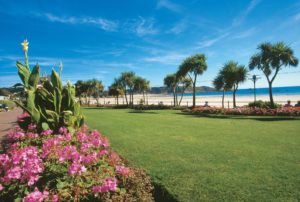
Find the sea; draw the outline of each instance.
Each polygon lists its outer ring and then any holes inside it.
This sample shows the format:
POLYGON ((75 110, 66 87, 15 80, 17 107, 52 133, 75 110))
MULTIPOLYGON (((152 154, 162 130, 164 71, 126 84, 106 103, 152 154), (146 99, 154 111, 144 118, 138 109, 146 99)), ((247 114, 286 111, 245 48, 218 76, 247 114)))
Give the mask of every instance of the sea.
MULTIPOLYGON (((289 86, 285 87, 273 87, 273 95, 295 95, 300 94, 300 86, 289 86)), ((237 95, 244 96, 254 95, 254 90, 253 88, 250 88, 246 89, 238 89, 237 91, 237 95)), ((222 91, 213 91, 209 92, 197 92, 196 95, 199 96, 210 96, 221 95, 223 94, 222 91)), ((256 88, 256 94, 259 95, 267 95, 269 94, 268 89, 269 88, 256 88)), ((226 94, 224 95, 232 95, 232 91, 228 91, 224 93, 226 94)), ((192 96, 192 93, 185 93, 184 96, 192 96)))

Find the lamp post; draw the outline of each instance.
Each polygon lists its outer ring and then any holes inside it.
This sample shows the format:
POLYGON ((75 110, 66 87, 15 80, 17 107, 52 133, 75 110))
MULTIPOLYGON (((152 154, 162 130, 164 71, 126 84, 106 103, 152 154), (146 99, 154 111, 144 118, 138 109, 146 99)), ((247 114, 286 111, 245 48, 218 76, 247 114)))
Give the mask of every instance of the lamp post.
POLYGON ((256 84, 257 80, 258 80, 262 77, 258 77, 258 76, 254 74, 252 77, 253 78, 248 79, 252 81, 253 81, 254 85, 254 102, 256 102, 256 84))

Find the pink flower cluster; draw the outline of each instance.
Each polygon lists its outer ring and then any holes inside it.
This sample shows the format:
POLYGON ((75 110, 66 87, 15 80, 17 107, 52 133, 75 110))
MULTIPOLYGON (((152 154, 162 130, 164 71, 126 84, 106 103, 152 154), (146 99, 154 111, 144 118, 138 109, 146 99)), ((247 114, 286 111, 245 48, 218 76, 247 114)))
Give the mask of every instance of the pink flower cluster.
POLYGON ((49 196, 49 192, 45 190, 42 192, 38 190, 39 189, 35 187, 34 191, 30 193, 25 197, 23 198, 23 202, 43 202, 45 200, 49 201, 49 199, 50 197, 52 202, 55 202, 59 201, 59 197, 56 193, 56 195, 52 195, 51 197, 49 196))
POLYGON ((42 202, 46 199, 48 198, 49 194, 49 192, 47 191, 40 192, 38 189, 39 188, 35 188, 33 192, 29 193, 27 196, 23 198, 23 202, 42 202))
POLYGON ((30 116, 27 112, 23 112, 25 113, 21 114, 17 117, 17 121, 21 123, 22 122, 24 122, 24 119, 28 117, 30 117, 30 116))
POLYGON ((116 172, 121 175, 126 176, 130 175, 130 169, 124 166, 116 166, 116 172))
POLYGON ((101 193, 111 191, 116 191, 117 187, 117 182, 116 178, 110 178, 110 177, 106 179, 102 185, 93 186, 92 189, 93 192, 96 193, 101 193))
POLYGON ((11 148, 7 154, 0 154, 0 173, 4 176, 0 178, 0 181, 6 184, 10 183, 12 181, 17 180, 22 183, 26 183, 31 186, 39 179, 39 175, 43 172, 44 168, 42 160, 39 156, 37 148, 32 146, 28 146, 23 148, 17 149, 15 144, 11 148))
POLYGON ((70 175, 81 174, 87 171, 86 166, 98 162, 100 158, 101 158, 109 153, 106 149, 109 145, 108 139, 101 136, 99 132, 93 131, 89 134, 79 131, 74 137, 64 128, 60 128, 59 131, 60 134, 54 137, 52 137, 44 141, 42 147, 42 158, 48 158, 57 159, 58 163, 62 163, 69 162, 68 172, 70 175), (75 146, 71 143, 74 142, 80 143, 75 146))
POLYGON ((236 115, 244 115, 265 116, 299 116, 300 114, 300 109, 296 107, 285 107, 273 109, 265 108, 256 108, 246 107, 232 108, 226 109, 228 108, 210 107, 197 107, 195 108, 182 110, 185 112, 195 113, 202 114, 215 114, 236 115))

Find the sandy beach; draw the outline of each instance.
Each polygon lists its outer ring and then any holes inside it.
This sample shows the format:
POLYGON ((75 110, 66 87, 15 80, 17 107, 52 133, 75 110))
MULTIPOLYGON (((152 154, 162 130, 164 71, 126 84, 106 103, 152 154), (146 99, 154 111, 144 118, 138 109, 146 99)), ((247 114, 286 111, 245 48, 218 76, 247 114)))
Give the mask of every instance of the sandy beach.
MULTIPOLYGON (((153 94, 149 94, 145 99, 148 104, 153 104, 157 105, 161 102, 165 105, 173 105, 173 98, 171 95, 153 94)), ((221 102, 222 96, 220 95, 216 95, 212 96, 196 96, 196 105, 204 105, 206 100, 210 106, 222 106, 221 102)), ((293 105, 300 99, 300 94, 294 94, 292 95, 274 95, 274 102, 281 104, 285 104, 289 99, 293 105)), ((254 102, 254 97, 246 95, 240 96, 238 95, 236 98, 237 105, 242 106, 246 105, 250 102, 254 102)), ((111 97, 104 98, 100 98, 99 101, 100 105, 105 104, 113 105, 117 103, 115 98, 111 97)), ((181 106, 192 106, 192 96, 183 96, 182 103, 181 101, 181 106)), ((225 107, 232 107, 232 95, 225 95, 225 107)), ((257 100, 269 101, 269 95, 257 95, 257 100)), ((134 104, 138 104, 143 97, 143 95, 134 95, 134 104)), ((121 97, 119 100, 119 104, 126 104, 125 98, 121 97)), ((91 104, 96 104, 96 100, 91 98, 91 104)), ((177 98, 180 99, 180 96, 177 98)))

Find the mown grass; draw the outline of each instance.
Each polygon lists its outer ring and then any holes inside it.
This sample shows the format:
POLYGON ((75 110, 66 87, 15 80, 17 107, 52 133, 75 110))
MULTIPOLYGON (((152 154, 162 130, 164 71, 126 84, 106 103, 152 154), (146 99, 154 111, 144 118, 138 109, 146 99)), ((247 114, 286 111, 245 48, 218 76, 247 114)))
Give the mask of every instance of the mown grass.
POLYGON ((99 109, 87 108, 83 110, 87 118, 87 122, 91 128, 96 128, 104 135, 109 137, 113 148, 135 165, 145 168, 155 182, 160 183, 174 196, 180 201, 299 201, 300 195, 300 119, 287 118, 253 117, 224 116, 220 117, 216 116, 206 117, 185 114, 174 110, 162 110, 139 112, 126 109, 99 109))

